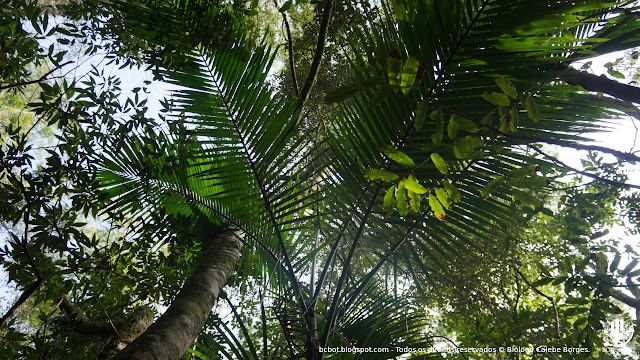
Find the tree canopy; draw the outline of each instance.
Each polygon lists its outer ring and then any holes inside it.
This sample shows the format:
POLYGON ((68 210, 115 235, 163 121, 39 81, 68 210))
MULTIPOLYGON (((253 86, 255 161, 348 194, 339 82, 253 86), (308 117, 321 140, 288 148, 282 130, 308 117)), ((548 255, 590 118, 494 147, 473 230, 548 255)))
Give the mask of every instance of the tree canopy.
POLYGON ((0 328, 3 356, 18 359, 255 359, 260 358, 315 359, 619 359, 636 358, 640 305, 640 256, 633 240, 639 231, 638 183, 632 178, 637 152, 591 141, 601 132, 636 121, 640 92, 631 73, 640 39, 640 4, 634 1, 400 0, 377 2, 336 1, 54 1, 0 0, 1 96, 0 188, 2 233, 1 265, 19 295, 6 298, 0 328), (627 55, 606 65, 606 76, 592 73, 593 58, 623 51, 627 55), (564 149, 580 150, 581 167, 568 162, 564 149), (126 76, 133 73, 151 76, 137 85, 126 76))

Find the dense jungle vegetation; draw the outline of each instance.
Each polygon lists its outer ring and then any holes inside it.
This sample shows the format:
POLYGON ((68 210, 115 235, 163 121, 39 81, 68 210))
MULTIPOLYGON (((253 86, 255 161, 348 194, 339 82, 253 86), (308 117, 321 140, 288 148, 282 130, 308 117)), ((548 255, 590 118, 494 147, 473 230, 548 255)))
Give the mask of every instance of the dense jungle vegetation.
POLYGON ((612 128, 637 135, 640 97, 637 68, 640 40, 640 4, 635 1, 557 0, 251 0, 0 0, 0 263, 5 278, 0 295, 0 358, 14 359, 638 359, 640 198, 636 148, 596 141, 612 128))

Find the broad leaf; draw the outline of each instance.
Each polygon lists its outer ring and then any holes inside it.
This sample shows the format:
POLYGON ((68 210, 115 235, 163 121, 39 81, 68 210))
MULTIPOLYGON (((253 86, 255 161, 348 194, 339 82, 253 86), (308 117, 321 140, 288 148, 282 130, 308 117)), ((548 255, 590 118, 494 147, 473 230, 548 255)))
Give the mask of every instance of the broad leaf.
POLYGON ((479 130, 477 126, 473 121, 463 117, 456 114, 454 114, 451 118, 459 128, 467 132, 471 133, 475 133, 479 130))
POLYGON ((459 202, 461 199, 461 195, 460 193, 455 186, 447 181, 444 181, 443 184, 444 189, 446 190, 449 196, 452 200, 454 202, 459 202))
POLYGON ((500 77, 496 78, 495 81, 503 92, 508 96, 513 99, 515 99, 518 97, 518 93, 514 85, 505 77, 500 77))
POLYGON ((395 192, 396 186, 394 185, 389 188, 385 194, 384 198, 383 203, 384 212, 385 216, 389 216, 393 211, 395 204, 394 199, 395 201, 395 192))
POLYGON ((443 138, 444 126, 444 117, 442 111, 439 109, 431 112, 430 118, 435 124, 435 128, 434 132, 431 136, 432 141, 437 144, 441 142, 443 138))
POLYGON ((383 153, 392 160, 401 165, 411 167, 415 167, 415 163, 409 156, 402 152, 390 146, 386 146, 383 150, 383 153))
POLYGON ((431 159, 434 164, 438 170, 439 171, 443 174, 447 174, 448 172, 448 165, 440 155, 436 153, 432 153, 431 155, 431 159))
POLYGON ((418 194, 425 194, 428 190, 423 186, 419 184, 414 176, 410 176, 406 178, 405 178, 400 181, 400 185, 408 190, 412 191, 418 194))
POLYGON ((482 190, 481 193, 481 198, 487 198, 492 192, 496 190, 496 189, 504 180, 504 176, 500 176, 488 182, 482 190))
POLYGON ((441 203, 438 200, 436 196, 431 193, 429 195, 429 204, 431 209, 436 217, 441 220, 445 218, 445 212, 443 208, 441 203))
POLYGON ((420 130, 423 126, 427 116, 427 108, 425 103, 421 102, 418 105, 418 107, 414 121, 414 125, 417 130, 420 130))
POLYGON ((409 210, 408 206, 407 197, 407 190, 402 186, 398 186, 398 188, 396 194, 396 205, 401 216, 405 216, 407 215, 409 210))
POLYGON ((455 115, 452 115, 448 123, 447 130, 448 137, 451 139, 455 139, 457 135, 459 127, 458 126, 454 118, 455 115))
POLYGON ((402 72, 400 76, 400 88, 403 94, 407 95, 411 89, 416 78, 417 73, 420 62, 416 57, 410 57, 405 60, 402 68, 402 72))
POLYGON ((541 119, 541 117, 539 109, 533 97, 529 96, 525 101, 525 107, 527 111, 527 113, 530 119, 535 122, 539 122, 541 119))
POLYGON ((499 106, 509 106, 510 102, 509 98, 505 95, 500 93, 494 92, 491 93, 485 92, 481 95, 485 100, 491 104, 499 106))
POLYGON ((381 180, 386 181, 388 182, 393 181, 399 178, 397 174, 381 169, 367 169, 365 172, 365 177, 370 180, 381 180))

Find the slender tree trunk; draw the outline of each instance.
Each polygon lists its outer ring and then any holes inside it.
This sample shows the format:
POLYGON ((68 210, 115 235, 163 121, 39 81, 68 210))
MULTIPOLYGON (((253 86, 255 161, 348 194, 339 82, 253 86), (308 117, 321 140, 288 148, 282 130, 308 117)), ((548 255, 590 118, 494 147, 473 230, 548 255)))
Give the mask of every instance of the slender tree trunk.
POLYGON ((306 327, 306 335, 305 358, 308 360, 321 360, 323 356, 319 349, 320 344, 318 336, 317 325, 317 320, 315 312, 313 308, 310 308, 304 315, 306 327))
POLYGON ((233 231, 225 231, 215 235, 206 249, 193 273, 186 281, 181 290, 167 311, 138 338, 112 359, 115 360, 177 360, 183 355, 202 329, 212 308, 228 278, 234 271, 239 259, 242 243, 233 231))

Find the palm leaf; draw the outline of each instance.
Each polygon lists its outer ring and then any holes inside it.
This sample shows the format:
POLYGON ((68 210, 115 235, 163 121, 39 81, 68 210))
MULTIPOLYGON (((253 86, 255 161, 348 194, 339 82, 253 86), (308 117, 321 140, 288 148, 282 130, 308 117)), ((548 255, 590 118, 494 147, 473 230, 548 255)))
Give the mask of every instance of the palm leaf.
MULTIPOLYGON (((396 351, 397 347, 421 348, 426 349, 433 345, 432 341, 424 334, 428 325, 428 321, 423 311, 412 307, 409 301, 383 294, 371 286, 366 292, 366 296, 361 297, 345 315, 343 321, 339 326, 340 331, 331 336, 329 346, 334 347, 348 347, 355 346, 361 348, 388 348, 389 352, 357 354, 352 354, 352 359, 391 359, 403 355, 396 351)), ((438 358, 440 355, 430 354, 422 354, 418 356, 412 354, 414 358, 438 358)), ((341 353, 335 358, 346 358, 349 354, 341 353)))

